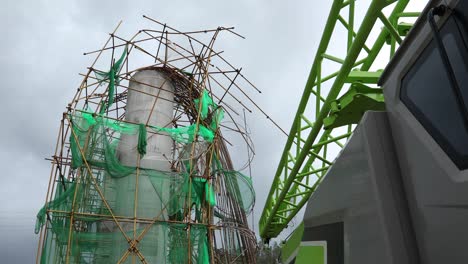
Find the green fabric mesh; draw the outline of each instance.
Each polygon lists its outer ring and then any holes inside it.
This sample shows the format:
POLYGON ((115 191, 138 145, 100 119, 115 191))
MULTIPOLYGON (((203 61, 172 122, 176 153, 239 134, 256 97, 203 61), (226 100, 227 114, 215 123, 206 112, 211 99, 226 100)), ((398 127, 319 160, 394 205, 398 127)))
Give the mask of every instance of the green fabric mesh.
POLYGON ((217 106, 214 102, 212 98, 211 98, 206 90, 204 90, 200 98, 199 99, 195 99, 194 102, 197 107, 200 107, 200 102, 201 104, 200 115, 203 120, 207 118, 208 117, 209 107, 216 108, 217 106), (201 103, 200 101, 201 98, 201 103))
POLYGON ((206 120, 208 118, 210 107, 212 111, 211 114, 211 121, 209 126, 211 130, 212 131, 216 131, 220 123, 224 117, 224 110, 215 103, 212 98, 206 90, 205 89, 199 99, 195 99, 194 102, 197 107, 201 107, 200 112, 200 116, 202 120, 206 120))
POLYGON ((252 210, 255 203, 255 192, 253 187, 251 178, 237 171, 233 171, 223 170, 221 174, 224 174, 225 179, 227 188, 231 194, 238 203, 244 210, 245 212, 249 212, 252 210))
POLYGON ((205 183, 205 196, 206 202, 207 200, 211 207, 216 205, 216 201, 215 194, 212 184, 208 183, 205 183))
POLYGON ((36 217, 35 233, 37 234, 42 226, 45 224, 46 218, 46 208, 58 210, 65 205, 70 202, 71 199, 75 191, 76 184, 74 183, 68 183, 64 184, 68 187, 66 191, 65 192, 63 188, 58 188, 58 191, 56 195, 55 199, 54 199, 41 208, 36 217))
MULTIPOLYGON (((124 216, 131 212, 134 200, 119 197, 120 188, 135 188, 135 175, 139 173, 138 189, 142 188, 141 192, 152 193, 153 200, 147 203, 159 205, 148 210, 136 209, 136 214, 140 217, 153 218, 160 211, 165 210, 165 217, 177 221, 184 220, 183 211, 186 206, 195 207, 195 218, 201 222, 203 206, 217 206, 217 200, 213 180, 198 176, 199 171, 191 171, 189 160, 183 161, 185 172, 166 172, 127 166, 121 163, 118 156, 118 148, 122 137, 137 136, 136 151, 142 158, 146 153, 148 133, 166 134, 179 144, 188 144, 199 141, 213 142, 215 134, 224 115, 224 110, 216 105, 205 90, 200 99, 195 100, 196 105, 201 103, 201 118, 208 127, 201 124, 195 124, 185 127, 167 128, 128 123, 107 118, 100 114, 95 114, 88 112, 77 112, 70 116, 72 132, 70 138, 71 167, 80 177, 78 182, 64 182, 65 189, 58 183, 53 199, 38 212, 35 230, 37 232, 45 225, 47 232, 45 245, 42 250, 41 263, 51 263, 56 260, 55 256, 69 250, 72 263, 114 263, 110 256, 117 256, 128 248, 128 244, 121 232, 115 228, 107 231, 103 231, 112 223, 109 210, 104 204, 97 191, 90 182, 95 180, 103 192, 114 214, 124 216), (88 215, 75 214, 73 226, 71 225, 69 211, 85 213, 88 215), (72 248, 67 248, 70 239, 72 248), (71 207, 75 199, 75 208, 71 207)), ((207 227, 203 225, 162 222, 157 222, 150 227, 148 236, 155 239, 142 239, 137 246, 142 253, 152 263, 187 263, 188 259, 193 263, 210 264, 210 250, 207 227)), ((250 210, 254 202, 254 194, 250 178, 237 172, 229 171, 222 171, 229 192, 244 210, 250 210)), ((101 81, 109 81, 109 97, 105 109, 113 103, 114 86, 118 83, 117 74, 125 56, 126 50, 108 73, 101 73, 101 81)), ((130 237, 137 237, 148 224, 139 224, 136 232, 124 224, 124 232, 130 237)), ((124 263, 132 263, 128 258, 124 263)))
MULTIPOLYGON (((102 170, 109 176, 116 179, 123 178, 136 173, 137 168, 123 165, 118 159, 116 152, 120 136, 125 135, 138 135, 138 152, 142 154, 146 152, 146 128, 143 124, 137 125, 113 120, 99 116, 94 116, 90 113, 84 112, 71 116, 73 132, 70 137, 70 144, 72 159, 72 168, 79 169, 86 174, 87 168, 84 163, 84 159, 92 170, 102 170)), ((191 193, 190 199, 200 207, 205 200, 212 206, 216 203, 213 187, 204 178, 197 178, 190 184, 188 173, 174 173, 157 171, 140 168, 139 172, 141 176, 146 176, 157 193, 169 192, 165 189, 168 185, 172 195, 160 203, 167 206, 166 210, 170 215, 178 213, 191 193), (189 191, 190 185, 193 190, 189 191)), ((59 188, 55 198, 41 209, 37 216, 36 233, 46 221, 46 210, 57 210, 61 207, 64 211, 71 210, 71 204, 76 184, 69 182, 67 190, 62 192, 59 188)), ((179 128, 174 129, 150 127, 151 130, 167 132, 176 140, 183 142, 193 142, 195 126, 191 126, 185 129, 179 128)), ((212 140, 212 132, 200 125, 200 135, 207 140, 212 140), (205 131, 208 136, 203 137, 205 131)), ((58 232, 55 225, 53 231, 63 235, 56 238, 62 241, 64 232, 58 232)), ((106 209, 104 208, 93 213, 106 213, 106 209)), ((97 218, 90 217, 86 220, 92 220, 97 218)), ((157 195, 163 198, 164 195, 157 195)))
POLYGON ((127 53, 127 46, 125 46, 125 48, 121 56, 113 65, 108 72, 98 71, 99 70, 94 70, 96 77, 101 83, 105 81, 109 81, 108 98, 107 105, 101 108, 100 112, 101 114, 105 112, 114 103, 115 91, 115 86, 118 85, 119 81, 118 74, 123 66, 123 62, 127 53))
MULTIPOLYGON (((72 168, 76 169, 84 164, 78 146, 80 146, 83 150, 87 140, 90 140, 89 134, 99 135, 104 138, 109 137, 104 133, 107 131, 96 131, 102 129, 112 130, 114 134, 123 135, 123 134, 132 135, 139 134, 137 150, 142 155, 146 155, 147 135, 146 128, 144 124, 137 125, 114 120, 99 116, 93 117, 93 114, 84 112, 71 117, 73 133, 70 136, 70 140, 72 156, 72 168)), ((179 143, 192 143, 195 139, 197 134, 207 142, 212 142, 214 138, 214 132, 202 125, 198 125, 198 130, 196 124, 194 124, 186 127, 174 128, 170 128, 151 126, 147 127, 155 133, 166 133, 179 143)), ((102 143, 106 152, 107 166, 112 175, 118 174, 123 171, 129 171, 125 168, 116 164, 117 159, 115 155, 115 151, 118 141, 111 144, 103 139, 102 143)), ((127 175, 132 172, 123 173, 123 176, 127 175)))
POLYGON ((216 131, 217 127, 218 128, 221 121, 224 117, 224 110, 221 108, 217 108, 215 112, 211 122, 210 127, 212 131, 216 131))
POLYGON ((157 133, 161 132, 165 132, 169 134, 174 140, 180 143, 192 143, 195 139, 195 135, 198 135, 208 142, 212 142, 214 138, 214 132, 202 125, 198 125, 198 131, 197 130, 197 125, 194 124, 189 126, 177 128, 164 128, 152 126, 149 126, 150 129, 157 133))
MULTIPOLYGON (((136 173, 137 168, 126 166, 120 163, 117 156, 116 151, 119 141, 119 137, 123 135, 134 135, 138 132, 138 151, 143 155, 146 151, 146 130, 144 125, 135 125, 108 119, 100 116, 94 117, 89 113, 81 113, 72 117, 72 128, 74 132, 70 135, 71 163, 72 168, 76 169, 80 168, 86 171, 81 150, 85 156, 88 164, 91 168, 98 168, 104 170, 106 174, 113 178, 122 178, 136 173), (95 154, 100 152, 100 156, 95 154)), ((140 174, 148 177, 155 190, 164 187, 164 182, 170 178, 173 186, 177 186, 171 191, 179 193, 181 188, 188 189, 188 173, 177 174, 177 177, 169 173, 140 168, 140 174)), ((53 205, 58 205, 68 198, 68 194, 72 193, 74 189, 67 189, 67 192, 56 198, 41 209, 38 216, 36 231, 45 223, 46 209, 56 209, 53 205)), ((194 130, 190 129, 185 130, 179 129, 164 129, 151 127, 151 129, 172 132, 171 137, 188 142, 194 141, 192 137, 184 135, 194 130)), ((183 196, 164 201, 164 204, 168 204, 174 199, 187 199, 183 196)), ((194 192, 195 197, 203 197, 203 192, 194 192)))
POLYGON ((144 124, 140 124, 139 127, 138 146, 137 144, 139 155, 140 153, 143 157, 146 153, 147 139, 147 133, 146 128, 144 124))

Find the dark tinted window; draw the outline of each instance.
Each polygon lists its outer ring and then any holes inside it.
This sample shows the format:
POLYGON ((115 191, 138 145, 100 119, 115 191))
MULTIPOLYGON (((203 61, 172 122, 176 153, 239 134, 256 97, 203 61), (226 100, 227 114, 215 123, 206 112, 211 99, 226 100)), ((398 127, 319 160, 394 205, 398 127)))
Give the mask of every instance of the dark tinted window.
MULTIPOLYGON (((459 105, 453 92, 440 55, 434 41, 431 41, 402 80, 401 98, 410 110, 459 168, 463 169, 468 167, 468 130, 464 122, 464 117, 459 105)), ((468 51, 466 45, 461 35, 463 31, 461 26, 453 17, 448 19, 444 26, 441 28, 440 32, 459 86, 462 91, 464 101, 468 106, 468 51)))

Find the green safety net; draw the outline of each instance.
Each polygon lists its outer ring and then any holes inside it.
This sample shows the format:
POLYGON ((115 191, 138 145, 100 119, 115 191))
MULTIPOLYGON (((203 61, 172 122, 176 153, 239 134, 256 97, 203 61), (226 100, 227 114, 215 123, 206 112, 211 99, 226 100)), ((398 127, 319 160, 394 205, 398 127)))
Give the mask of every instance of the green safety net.
MULTIPOLYGON (((118 150, 121 138, 127 136, 139 137, 136 144, 137 151, 142 157, 146 152, 147 127, 113 120, 86 112, 81 112, 71 116, 71 128, 73 132, 70 138, 71 167, 81 173, 80 182, 67 182, 63 185, 57 182, 55 197, 38 212, 36 224, 36 233, 46 222, 48 229, 46 243, 41 256, 42 263, 49 263, 53 254, 58 254, 51 245, 67 248, 69 239, 71 240, 70 256, 80 260, 75 263, 87 263, 85 255, 93 255, 93 263, 111 263, 119 261, 111 257, 118 256, 128 248, 128 244, 111 220, 106 220, 107 224, 102 223, 104 216, 112 220, 110 213, 91 182, 94 176, 99 185, 114 214, 124 216, 133 213, 134 199, 119 197, 119 193, 128 191, 129 186, 136 186, 135 175, 139 173, 138 187, 143 196, 151 200, 141 202, 136 213, 140 217, 152 218, 163 213, 163 219, 179 214, 178 220, 182 220, 182 208, 190 199, 199 210, 204 202, 212 206, 216 203, 213 187, 206 179, 198 177, 189 177, 189 172, 165 172, 142 168, 126 166, 119 161, 118 150), (74 219, 75 224, 70 234, 70 217, 65 212, 87 212, 88 216, 76 215, 74 219), (108 225, 114 225, 113 230, 99 230, 108 225), (79 222, 82 230, 76 228, 79 222), (121 251, 115 252, 116 246, 121 251)), ((188 233, 187 226, 183 227, 157 223, 140 243, 142 254, 149 257, 151 263, 186 263, 188 258, 192 257, 192 263, 209 263, 207 232, 205 227, 191 226, 188 233), (179 248, 170 246, 172 233, 186 241, 190 237, 190 252, 186 243, 182 248, 183 253, 172 253, 179 248)), ((193 142, 196 137, 190 134, 195 128, 188 128, 188 130, 153 127, 148 128, 158 132, 166 133, 178 142, 193 142)), ((201 138, 212 141, 212 137, 203 137, 200 132, 201 138)), ((132 228, 124 232, 133 235, 132 228)))
POLYGON ((64 188, 58 188, 58 192, 55 198, 50 202, 45 205, 45 206, 41 208, 36 217, 35 232, 36 234, 39 233, 41 227, 45 224, 46 220, 46 208, 50 208, 58 210, 59 209, 69 201, 71 197, 74 193, 76 185, 75 183, 68 183, 65 185, 69 187, 65 191, 64 188))
POLYGON ((101 106, 100 114, 101 113, 102 114, 103 113, 110 108, 110 107, 114 102, 115 92, 115 88, 119 83, 119 79, 118 74, 123 66, 123 62, 127 53, 127 46, 125 46, 125 48, 120 58, 113 64, 108 72, 98 71, 100 70, 94 70, 96 77, 99 81, 101 83, 105 81, 109 83, 107 104, 105 106, 101 106))
POLYGON ((255 193, 252 182, 251 178, 237 171, 222 170, 226 184, 227 189, 237 202, 242 209, 246 212, 250 212, 252 210, 255 203, 255 193))
MULTIPOLYGON (((214 103, 206 91, 196 102, 202 104, 201 118, 208 127, 201 124, 175 128, 157 127, 119 121, 86 111, 78 111, 70 116, 72 132, 70 136, 71 167, 79 176, 79 182, 58 182, 55 190, 54 198, 38 212, 35 230, 36 234, 44 224, 48 230, 41 257, 41 263, 50 263, 56 260, 56 256, 69 250, 74 263, 114 263, 128 248, 128 242, 112 220, 109 209, 105 205, 94 183, 98 186, 115 215, 131 217, 135 212, 138 217, 150 219, 162 214, 162 219, 180 221, 184 219, 184 208, 195 206, 196 220, 201 223, 201 210, 204 205, 213 207, 218 205, 213 180, 198 176, 198 172, 191 171, 189 159, 183 162, 186 171, 180 172, 166 172, 124 165, 118 156, 122 138, 129 137, 136 137, 134 149, 140 160, 146 153, 148 133, 165 134, 180 144, 188 144, 198 141, 212 142, 216 131, 224 115, 224 111, 214 103), (127 193, 134 193, 138 185, 139 206, 134 210, 135 198, 127 193), (85 214, 75 214, 72 229, 69 216, 72 211, 85 214), (134 177, 138 172, 140 176, 137 182, 134 177), (71 248, 67 248, 70 240, 71 248)), ((187 263, 190 257, 192 263, 210 263, 208 231, 205 226, 197 224, 189 225, 180 223, 158 222, 151 226, 147 235, 139 243, 138 248, 150 263, 187 263)), ((250 178, 235 171, 223 171, 228 190, 244 210, 251 210, 254 200, 254 194, 250 178)), ((134 234, 133 224, 120 223, 128 237, 138 236, 148 224, 139 224, 134 234)), ((115 81, 112 74, 118 71, 117 67, 107 73, 111 83, 115 81)), ((124 54, 114 65, 118 65, 123 59, 124 54)), ((110 97, 108 103, 113 103, 110 97)))
MULTIPOLYGON (((110 119, 98 115, 94 117, 93 113, 81 112, 76 115, 72 116, 72 128, 74 133, 71 133, 70 138, 72 157, 72 168, 77 168, 84 164, 81 156, 79 145, 83 150, 89 135, 90 129, 97 130, 103 126, 115 134, 122 135, 134 135, 138 133, 138 143, 137 147, 138 151, 142 156, 146 154, 147 136, 146 126, 143 123, 138 125, 110 119)), ((166 133, 176 141, 180 143, 191 143, 195 141, 197 135, 207 142, 212 142, 214 138, 214 132, 202 125, 198 125, 198 130, 196 123, 187 127, 173 128, 150 126, 147 127, 155 133, 166 133)), ((103 142, 106 151, 107 165, 109 170, 118 174, 122 172, 129 172, 122 175, 124 176, 132 173, 124 167, 118 165, 114 150, 117 146, 118 140, 112 142, 103 142)))
POLYGON ((206 264, 210 263, 207 236, 208 238, 207 229, 205 226, 197 225, 191 225, 189 233, 187 225, 183 224, 172 224, 171 227, 170 239, 171 243, 171 249, 168 255, 169 263, 188 263, 187 250, 189 248, 188 241, 190 240, 190 246, 194 251, 193 252, 191 262, 194 263, 206 264), (188 238, 190 235, 190 239, 188 238))
POLYGON ((186 184, 184 187, 184 191, 188 193, 189 191, 188 189, 190 185, 192 188, 191 193, 192 191, 192 202, 196 204, 197 205, 201 205, 204 200, 205 202, 205 200, 212 206, 216 205, 216 200, 215 195, 212 184, 208 182, 206 178, 198 177, 193 177, 193 180, 191 184, 186 184))
MULTIPOLYGON (((155 223, 150 227, 148 232, 143 236, 137 247, 139 251, 145 258, 148 263, 160 263, 183 264, 190 262, 196 264, 210 264, 210 255, 208 237, 208 229, 203 225, 193 224, 191 225, 179 223, 155 223), (162 239, 148 241, 144 239, 154 234, 162 239)), ((70 259, 74 259, 73 263, 91 263, 98 264, 117 263, 128 247, 128 243, 122 233, 118 232, 91 232, 84 230, 78 231, 74 228, 70 229, 70 225, 66 218, 62 217, 57 217, 47 225, 50 230, 47 235, 46 241, 54 241, 55 248, 50 248, 44 247, 42 251, 40 263, 45 264, 53 262, 57 248, 65 248, 71 240, 70 259)), ((140 227, 135 232, 136 238, 143 233, 146 227, 140 227)), ((135 233, 132 229, 124 232, 128 237, 133 238, 135 233)), ((132 256, 122 263, 132 263, 132 256)), ((82 218, 78 217, 76 221, 85 222, 82 218)))
MULTIPOLYGON (((101 226, 100 217, 96 216, 91 216, 75 215, 74 221, 75 225, 70 230, 70 222, 65 213, 60 213, 50 212, 51 218, 47 222, 47 226, 49 230, 47 240, 49 241, 53 240, 56 247, 67 247, 71 233, 71 244, 70 253, 73 258, 81 259, 75 263, 87 263, 84 258, 88 254, 93 254, 94 259, 94 263, 114 263, 118 259, 111 259, 110 254, 116 246, 120 247, 117 253, 124 252, 128 246, 124 236, 117 230, 110 232, 103 232, 99 227, 101 226)), ((205 250, 207 247, 206 230, 205 226, 191 226, 191 232, 187 234, 187 224, 156 223, 151 228, 146 238, 157 237, 162 238, 157 241, 141 239, 139 248, 144 255, 149 259, 158 260, 155 263, 175 263, 186 263, 188 256, 187 250, 188 246, 186 242, 189 235, 191 242, 191 248, 193 263, 209 263, 205 260, 208 256, 205 250), (185 242, 180 253, 178 247, 168 246, 172 242, 177 245, 185 242), (177 238, 183 239, 175 241, 170 240, 177 238), (160 250, 160 252, 155 251, 155 248, 160 250), (164 238, 168 239, 165 243, 164 238)), ((64 192, 59 190, 54 200, 47 205, 48 209, 59 210, 65 212, 71 212, 74 198, 77 207, 75 211, 81 211, 80 205, 86 198, 84 187, 74 183, 67 183, 68 189, 64 192), (76 186, 79 186, 75 195, 76 186)), ((42 252, 41 263, 50 263, 49 258, 54 250, 45 247, 42 252)), ((45 222, 44 208, 38 215, 38 222, 36 228, 39 228, 39 221, 45 222)), ((139 236, 143 231, 145 227, 140 225, 136 232, 136 236, 139 236)), ((126 236, 133 237, 133 230, 126 228, 126 236)), ((92 213, 105 213, 104 210, 99 210, 92 213)), ((105 226, 109 226, 108 222, 105 226)))
POLYGON ((210 126, 211 130, 215 131, 219 126, 219 124, 224 117, 224 110, 215 103, 214 102, 212 98, 206 90, 204 90, 199 99, 195 99, 194 102, 197 107, 199 107, 200 111, 200 116, 202 120, 206 120, 209 116, 210 107, 211 109, 211 119, 210 126))
POLYGON ((205 90, 204 90, 199 99, 195 99, 194 102, 197 107, 199 107, 200 111, 200 115, 202 119, 206 119, 208 117, 209 107, 216 108, 217 106, 209 95, 209 93, 205 90))
POLYGON ((210 124, 210 128, 214 131, 218 128, 221 121, 224 117, 224 110, 221 108, 217 108, 215 112, 214 113, 212 120, 210 124))
POLYGON ((157 133, 161 132, 165 132, 169 134, 176 142, 183 143, 187 144, 195 141, 196 135, 201 136, 204 140, 208 142, 212 142, 214 138, 214 134, 213 131, 202 125, 198 125, 198 130, 196 124, 192 124, 192 125, 184 127, 176 128, 164 128, 149 126, 150 129, 157 133))
POLYGON ((214 190, 213 185, 208 182, 206 182, 205 185, 205 196, 206 202, 207 200, 210 205, 211 206, 215 206, 217 204, 216 201, 215 191, 214 190))
POLYGON ((137 149, 138 147, 138 151, 143 157, 146 153, 147 139, 147 133, 146 128, 144 124, 139 124, 139 131, 138 142, 137 149))

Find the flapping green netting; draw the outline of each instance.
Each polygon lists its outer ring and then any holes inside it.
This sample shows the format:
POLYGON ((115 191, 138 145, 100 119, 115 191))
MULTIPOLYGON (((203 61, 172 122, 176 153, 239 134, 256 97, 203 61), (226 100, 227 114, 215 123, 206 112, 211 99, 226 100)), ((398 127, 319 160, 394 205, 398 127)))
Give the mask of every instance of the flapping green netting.
MULTIPOLYGON (((213 207, 216 203, 213 187, 205 178, 195 177, 191 182, 188 172, 181 173, 165 172, 149 169, 126 166, 119 161, 117 151, 119 144, 119 138, 123 135, 137 135, 138 139, 136 148, 142 157, 146 152, 146 130, 144 125, 135 125, 104 118, 99 116, 95 117, 89 113, 82 113, 72 117, 72 127, 73 132, 70 137, 70 146, 72 155, 71 168, 78 169, 85 175, 84 180, 90 176, 88 170, 96 174, 103 173, 114 181, 106 180, 103 185, 107 183, 108 196, 117 196, 119 191, 128 192, 127 186, 135 185, 135 177, 127 177, 127 176, 139 174, 140 178, 139 188, 148 192, 154 193, 154 200, 149 203, 161 204, 161 208, 152 208, 155 212, 163 210, 169 215, 179 214, 188 199, 200 207, 205 200, 213 207), (85 166, 85 159, 88 166, 85 166)), ((68 188, 57 187, 56 197, 42 208, 37 215, 36 232, 44 225, 46 217, 46 209, 53 210, 63 209, 65 211, 72 209, 70 199, 73 199, 76 183, 68 183, 68 188), (62 207, 67 204, 67 208, 62 207)), ((128 213, 133 207, 133 199, 119 199, 114 197, 109 200, 116 200, 115 211, 122 214, 128 213), (127 210, 121 209, 126 207, 131 208, 127 210)), ((169 131, 174 139, 184 140, 188 142, 193 142, 193 136, 183 136, 191 133, 178 129, 168 129, 151 127, 151 129, 169 131)), ((79 194, 74 200, 86 199, 79 194)), ((155 216, 144 212, 140 214, 149 214, 148 218, 155 216)), ((102 210, 108 210, 101 205, 102 210)))
MULTIPOLYGON (((72 168, 77 168, 83 165, 82 156, 80 152, 80 148, 86 150, 85 145, 89 145, 89 141, 94 139, 98 136, 102 137, 102 144, 105 152, 105 165, 114 177, 125 176, 133 172, 133 170, 119 165, 116 159, 115 150, 117 148, 119 139, 121 135, 134 135, 139 133, 137 149, 141 155, 146 155, 147 135, 146 125, 140 124, 138 125, 110 119, 97 115, 85 112, 81 112, 71 117, 73 133, 71 133, 70 138, 72 157, 72 168)), ((165 133, 176 141, 182 143, 193 143, 197 135, 208 142, 212 142, 214 137, 213 131, 202 125, 196 125, 194 124, 186 127, 171 128, 148 126, 150 130, 156 133, 165 133)))
POLYGON ((205 89, 199 99, 195 99, 194 102, 197 107, 199 107, 200 111, 200 116, 202 120, 206 120, 209 116, 209 112, 211 107, 211 119, 210 126, 211 130, 215 131, 218 128, 219 124, 224 117, 224 110, 215 103, 209 94, 205 89))
POLYGON ((209 129, 202 125, 198 125, 198 130, 196 124, 194 124, 189 126, 177 128, 159 128, 152 126, 148 127, 153 131, 158 133, 161 132, 165 132, 169 134, 174 140, 180 143, 190 143, 194 142, 196 135, 200 136, 208 142, 212 142, 214 138, 214 134, 212 130, 209 129))
POLYGON ((63 188, 59 188, 57 193, 55 199, 48 203, 43 207, 41 208, 36 217, 35 233, 37 234, 42 226, 45 224, 46 218, 46 208, 52 208, 58 210, 62 209, 67 210, 71 203, 71 199, 75 192, 76 183, 70 183, 64 184, 68 187, 63 188))
POLYGON ((211 98, 206 90, 205 89, 200 97, 200 99, 195 99, 194 101, 196 106, 200 107, 200 115, 202 119, 206 119, 208 116, 209 109, 210 107, 215 108, 217 107, 212 98, 211 98))
POLYGON ((194 177, 191 184, 186 184, 184 187, 184 192, 189 192, 188 188, 191 186, 192 188, 191 192, 192 194, 192 202, 199 206, 205 200, 212 206, 216 205, 216 200, 212 184, 211 184, 206 180, 208 179, 198 177, 194 177))
POLYGON ((101 115, 103 113, 110 108, 110 107, 114 102, 115 92, 115 88, 119 83, 118 73, 119 73, 123 65, 124 60, 127 54, 127 46, 126 46, 120 58, 112 65, 111 69, 107 72, 100 71, 96 70, 94 70, 96 77, 99 81, 101 83, 105 82, 109 82, 108 95, 107 105, 102 105, 100 111, 101 115))
POLYGON ((223 170, 222 173, 224 176, 227 188, 230 193, 238 203, 244 210, 245 212, 249 212, 252 210, 255 203, 255 192, 253 187, 251 178, 237 171, 233 171, 223 170))

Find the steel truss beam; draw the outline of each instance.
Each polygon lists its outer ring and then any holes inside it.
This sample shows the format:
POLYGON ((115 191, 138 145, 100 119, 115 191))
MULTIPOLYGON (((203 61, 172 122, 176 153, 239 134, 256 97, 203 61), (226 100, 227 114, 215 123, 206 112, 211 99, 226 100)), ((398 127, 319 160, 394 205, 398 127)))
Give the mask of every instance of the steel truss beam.
POLYGON ((344 128, 324 130, 323 120, 329 115, 331 104, 344 92, 348 91, 349 87, 343 89, 346 83, 375 83, 379 76, 379 72, 371 72, 370 69, 379 54, 384 52, 383 48, 386 43, 390 44, 390 58, 408 30, 398 30, 403 27, 407 28, 408 24, 398 25, 398 18, 403 17, 416 17, 420 14, 404 12, 410 0, 372 0, 357 32, 354 31, 355 23, 355 0, 334 0, 308 79, 283 152, 259 223, 260 235, 267 242, 271 238, 278 236, 281 232, 306 203, 331 165, 338 152, 352 133, 352 121, 344 128), (330 41, 343 33, 339 29, 341 25, 347 33, 347 48, 344 56, 338 57, 329 50, 330 41), (337 71, 326 76, 322 76, 322 65, 325 60, 331 61, 337 67, 337 71), (371 47, 366 45, 369 35, 381 31, 371 47), (391 9, 390 15, 386 16, 383 11, 384 8, 391 9), (348 10, 347 20, 340 15, 348 10), (311 112, 315 112, 315 118, 308 117, 311 112), (359 67, 359 71, 352 71, 354 67, 359 67), (306 110, 312 106, 314 110, 306 110), (375 25, 380 20, 382 24, 375 25))

